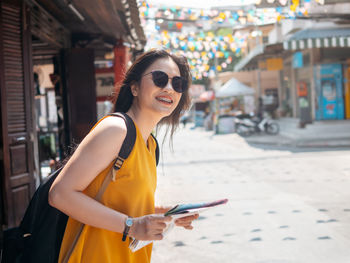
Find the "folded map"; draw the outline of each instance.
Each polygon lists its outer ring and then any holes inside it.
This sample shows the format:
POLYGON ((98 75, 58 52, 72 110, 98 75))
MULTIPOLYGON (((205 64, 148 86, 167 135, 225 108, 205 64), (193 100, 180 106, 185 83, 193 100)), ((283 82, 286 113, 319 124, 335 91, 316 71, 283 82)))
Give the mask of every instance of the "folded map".
MULTIPOLYGON (((228 199, 223 199, 212 202, 205 203, 183 204, 177 205, 172 208, 165 213, 164 216, 171 216, 172 218, 171 222, 168 223, 166 228, 163 232, 164 237, 173 227, 174 227, 176 219, 196 214, 198 214, 206 210, 219 205, 226 204, 228 201, 228 199)), ((153 242, 154 241, 145 241, 134 239, 130 243, 129 247, 132 252, 134 252, 147 245, 153 242)))

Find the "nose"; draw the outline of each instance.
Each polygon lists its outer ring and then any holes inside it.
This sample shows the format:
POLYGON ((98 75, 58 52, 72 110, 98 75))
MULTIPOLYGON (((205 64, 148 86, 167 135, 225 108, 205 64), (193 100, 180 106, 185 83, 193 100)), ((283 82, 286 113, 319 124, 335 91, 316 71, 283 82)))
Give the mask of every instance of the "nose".
POLYGON ((175 92, 175 91, 172 85, 172 79, 169 78, 168 82, 164 88, 164 90, 166 90, 170 92, 175 92))

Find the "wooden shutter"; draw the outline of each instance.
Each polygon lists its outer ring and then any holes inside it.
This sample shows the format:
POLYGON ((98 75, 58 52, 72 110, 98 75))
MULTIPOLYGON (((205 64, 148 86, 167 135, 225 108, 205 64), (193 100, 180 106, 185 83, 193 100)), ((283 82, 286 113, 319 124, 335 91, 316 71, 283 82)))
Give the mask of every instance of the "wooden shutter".
POLYGON ((29 25, 29 11, 25 6, 22 0, 0 0, 0 77, 1 99, 1 115, 2 141, 3 155, 2 192, 4 200, 4 223, 11 227, 19 224, 35 188, 34 179, 34 159, 33 144, 34 136, 32 108, 33 94, 31 55, 31 37, 29 25))

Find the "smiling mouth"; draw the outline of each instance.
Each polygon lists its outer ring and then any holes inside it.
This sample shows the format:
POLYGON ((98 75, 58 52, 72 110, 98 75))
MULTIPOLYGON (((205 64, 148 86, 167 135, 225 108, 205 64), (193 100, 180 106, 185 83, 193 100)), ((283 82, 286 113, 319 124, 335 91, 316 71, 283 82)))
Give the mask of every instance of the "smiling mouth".
POLYGON ((163 97, 156 97, 157 100, 165 104, 170 105, 173 103, 173 100, 169 98, 163 97))

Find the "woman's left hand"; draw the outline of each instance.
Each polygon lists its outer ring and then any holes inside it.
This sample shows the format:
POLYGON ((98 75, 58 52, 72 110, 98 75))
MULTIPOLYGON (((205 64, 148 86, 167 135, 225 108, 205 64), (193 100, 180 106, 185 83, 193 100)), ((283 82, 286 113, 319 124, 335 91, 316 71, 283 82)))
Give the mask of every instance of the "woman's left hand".
POLYGON ((193 226, 191 225, 193 220, 196 220, 199 216, 199 214, 195 214, 193 215, 176 219, 175 221, 175 225, 178 226, 184 227, 184 228, 189 230, 193 229, 193 226))
MULTIPOLYGON (((191 225, 193 220, 197 219, 199 216, 199 214, 189 216, 180 218, 175 220, 175 224, 176 226, 180 226, 190 230, 193 229, 193 226, 191 225)), ((156 206, 155 209, 155 213, 160 213, 164 214, 165 213, 173 207, 169 206, 156 206)))

